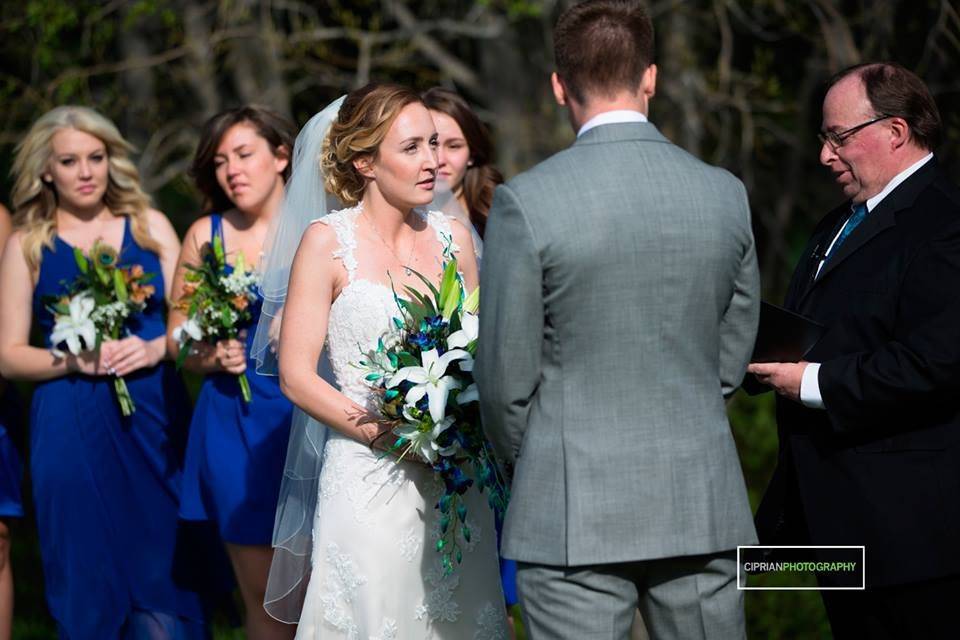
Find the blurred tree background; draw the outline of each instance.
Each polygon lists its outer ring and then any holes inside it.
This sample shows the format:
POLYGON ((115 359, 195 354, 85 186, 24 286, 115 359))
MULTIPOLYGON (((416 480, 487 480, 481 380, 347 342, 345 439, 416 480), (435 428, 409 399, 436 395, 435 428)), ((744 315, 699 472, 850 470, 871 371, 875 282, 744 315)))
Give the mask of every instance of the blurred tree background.
MULTIPOLYGON (((15 146, 35 118, 55 105, 75 103, 93 106, 113 119, 139 150, 138 163, 146 188, 182 233, 198 211, 199 199, 185 174, 202 122, 218 110, 246 103, 266 104, 302 122, 343 92, 372 80, 395 80, 422 89, 438 84, 461 91, 495 132, 500 166, 509 178, 574 140, 564 112, 553 103, 547 76, 552 69, 552 25, 570 0, 84 0, 2 0, 0 14, 0 200, 9 204, 10 168, 15 146)), ((842 198, 817 160, 822 82, 840 68, 862 61, 892 59, 916 71, 929 85, 941 109, 947 135, 938 157, 956 181, 960 180, 960 16, 951 0, 657 0, 649 3, 657 31, 658 92, 650 118, 669 138, 706 161, 726 167, 746 183, 751 199, 766 299, 779 301, 800 250, 817 219, 842 198)), ((746 599, 750 637, 829 637, 819 598, 813 592, 748 592, 746 599)), ((755 505, 772 471, 777 442, 770 395, 749 399, 740 393, 729 409, 751 497, 755 505)), ((32 521, 28 518, 14 528, 18 638, 52 638, 53 629, 45 610, 32 521)))

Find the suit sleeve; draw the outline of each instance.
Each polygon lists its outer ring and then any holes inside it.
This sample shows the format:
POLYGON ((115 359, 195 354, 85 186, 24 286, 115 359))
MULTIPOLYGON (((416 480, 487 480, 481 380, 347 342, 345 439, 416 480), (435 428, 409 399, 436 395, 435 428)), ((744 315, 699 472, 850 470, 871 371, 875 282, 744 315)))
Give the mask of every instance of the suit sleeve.
POLYGON ((507 185, 497 188, 486 228, 481 286, 480 331, 475 370, 485 431, 500 459, 512 464, 516 460, 526 429, 530 405, 541 378, 541 350, 544 328, 544 315, 542 267, 533 232, 524 214, 520 201, 507 185))
POLYGON ((754 239, 750 223, 750 213, 745 191, 740 184, 744 213, 744 232, 743 249, 735 281, 732 296, 720 323, 720 376, 722 392, 725 398, 733 394, 742 381, 754 347, 758 326, 761 293, 759 273, 754 239))
POLYGON ((832 427, 839 433, 862 432, 878 423, 888 425, 897 422, 907 429, 916 421, 900 418, 925 414, 956 406, 956 396, 960 391, 960 225, 955 225, 921 248, 907 267, 901 286, 892 339, 875 351, 850 354, 823 362, 819 372, 819 385, 832 427))

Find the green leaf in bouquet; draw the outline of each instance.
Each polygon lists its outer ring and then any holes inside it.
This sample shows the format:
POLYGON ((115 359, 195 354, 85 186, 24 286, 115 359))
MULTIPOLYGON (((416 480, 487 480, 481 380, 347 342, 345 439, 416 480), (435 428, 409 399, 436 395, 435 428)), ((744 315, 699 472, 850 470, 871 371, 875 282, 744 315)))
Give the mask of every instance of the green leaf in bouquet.
POLYGON ((463 311, 469 313, 476 314, 479 308, 480 296, 480 288, 477 287, 467 296, 463 303, 463 311))
POLYGON ((217 265, 222 267, 225 263, 225 258, 223 246, 223 243, 219 235, 215 235, 212 241, 212 246, 217 265))
POLYGON ((385 392, 385 400, 389 402, 397 398, 400 393, 398 389, 387 389, 385 392))
POLYGON ((402 331, 404 328, 404 324, 402 320, 398 318, 394 317, 393 319, 393 323, 396 329, 402 331))
POLYGON ((113 283, 114 289, 117 299, 121 302, 126 302, 128 299, 128 293, 126 283, 124 279, 123 274, 119 269, 114 269, 112 273, 113 275, 113 283))
POLYGON ((181 346, 178 353, 175 363, 176 369, 180 370, 189 354, 193 341, 188 338, 181 346))
MULTIPOLYGON (((398 302, 402 309, 408 313, 415 324, 419 325, 425 317, 425 311, 422 306, 408 300, 400 298, 398 298, 398 302)), ((401 330, 403 328, 401 324, 400 326, 401 330)))
POLYGON ((105 287, 110 287, 112 284, 111 280, 112 280, 107 268, 103 267, 98 262, 93 262, 94 271, 100 283, 105 287))
POLYGON ((429 298, 415 289, 409 286, 405 286, 405 289, 410 297, 417 302, 424 308, 423 317, 437 315, 438 310, 437 309, 429 298))
POLYGON ((374 382, 379 380, 382 378, 382 374, 376 373, 370 373, 365 376, 365 380, 369 382, 374 382))
MULTIPOLYGON (((98 288, 93 290, 93 295, 95 302, 96 306, 106 305, 112 302, 112 292, 105 291, 98 288)), ((105 284, 110 284, 108 279, 108 282, 105 284)))
POLYGON ((411 270, 413 274, 423 282, 427 286, 434 298, 435 303, 437 308, 442 307, 440 293, 436 286, 428 279, 417 271, 415 270, 411 270))
POLYGON ((460 281, 457 277, 457 263, 456 259, 450 259, 445 266, 441 282, 439 300, 440 307, 443 309, 443 318, 449 319, 456 307, 460 303, 461 291, 460 281))
POLYGON ((79 269, 82 274, 87 274, 89 270, 89 265, 88 261, 86 257, 80 249, 74 247, 73 252, 75 261, 79 269))
POLYGON ((136 280, 140 283, 144 284, 148 283, 158 275, 154 272, 145 272, 141 277, 136 280))
POLYGON ((232 320, 231 311, 228 305, 224 304, 220 310, 220 315, 221 325, 226 329, 231 328, 232 324, 232 320))
POLYGON ((391 364, 394 369, 398 368, 399 364, 399 359, 397 355, 392 352, 388 352, 387 356, 391 364))
POLYGON ((454 313, 450 318, 448 324, 448 335, 453 333, 462 329, 461 316, 462 315, 454 313))
POLYGON ((413 367, 422 366, 422 365, 415 356, 406 351, 402 351, 397 354, 400 363, 405 367, 413 367))

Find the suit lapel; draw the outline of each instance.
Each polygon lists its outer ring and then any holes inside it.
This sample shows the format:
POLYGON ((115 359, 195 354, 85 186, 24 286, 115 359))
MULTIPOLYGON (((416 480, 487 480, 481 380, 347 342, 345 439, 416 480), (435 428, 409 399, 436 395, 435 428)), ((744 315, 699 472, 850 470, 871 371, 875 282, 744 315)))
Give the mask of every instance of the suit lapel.
MULTIPOLYGON (((807 286, 798 304, 802 304, 803 300, 848 258, 869 243, 871 239, 888 229, 896 225, 896 214, 900 211, 912 207, 918 196, 935 178, 938 171, 935 158, 933 158, 897 187, 880 202, 851 233, 823 267, 819 275, 814 280, 815 264, 807 286)), ((837 230, 825 240, 828 246, 837 230)), ((849 202, 844 209, 849 212, 849 202)))
MULTIPOLYGON (((875 236, 896 224, 895 215, 896 210, 886 205, 889 195, 873 211, 869 212, 863 220, 851 233, 824 265, 812 286, 822 281, 846 259, 870 241, 875 236)), ((833 239, 829 238, 828 243, 833 239)))

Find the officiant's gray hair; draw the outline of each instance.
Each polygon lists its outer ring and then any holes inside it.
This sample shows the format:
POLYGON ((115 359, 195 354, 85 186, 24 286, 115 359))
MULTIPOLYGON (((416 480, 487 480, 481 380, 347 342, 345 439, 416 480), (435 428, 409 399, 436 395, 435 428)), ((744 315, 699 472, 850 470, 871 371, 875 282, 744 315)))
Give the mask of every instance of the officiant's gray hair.
POLYGON ((559 18, 554 32, 554 49, 557 72, 567 91, 580 103, 585 103, 589 94, 613 98, 622 90, 637 91, 645 71, 654 60, 654 32, 652 22, 645 3, 634 0, 587 0, 569 7, 559 18))

